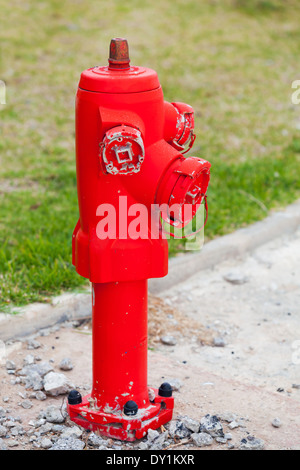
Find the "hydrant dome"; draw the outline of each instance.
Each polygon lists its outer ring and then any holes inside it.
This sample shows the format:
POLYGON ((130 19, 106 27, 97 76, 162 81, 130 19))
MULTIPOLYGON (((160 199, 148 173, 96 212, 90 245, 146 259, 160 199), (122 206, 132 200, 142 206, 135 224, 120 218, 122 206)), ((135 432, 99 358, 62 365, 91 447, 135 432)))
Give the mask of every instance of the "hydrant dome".
POLYGON ((157 73, 153 69, 141 67, 132 66, 125 70, 120 69, 112 70, 107 66, 96 66, 82 72, 79 83, 79 88, 87 91, 107 93, 132 93, 149 91, 154 90, 160 87, 160 85, 157 73))

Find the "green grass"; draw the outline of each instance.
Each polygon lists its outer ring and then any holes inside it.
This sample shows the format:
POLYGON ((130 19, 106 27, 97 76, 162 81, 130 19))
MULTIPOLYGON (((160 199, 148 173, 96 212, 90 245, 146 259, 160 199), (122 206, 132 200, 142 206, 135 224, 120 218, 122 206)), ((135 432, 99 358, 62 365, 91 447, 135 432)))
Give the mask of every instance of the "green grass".
MULTIPOLYGON (((212 163, 211 181, 208 193, 209 203, 209 219, 204 233, 208 240, 263 218, 272 210, 283 207, 300 196, 300 105, 291 104, 292 82, 299 78, 300 31, 298 22, 300 6, 296 0, 203 0, 164 0, 160 2, 131 0, 106 2, 102 0, 96 2, 63 0, 33 1, 13 0, 9 3, 0 0, 2 23, 0 34, 0 79, 6 82, 6 105, 0 105, 0 309, 35 301, 46 301, 53 295, 65 290, 77 289, 86 284, 71 265, 71 235, 78 217, 74 149, 74 100, 80 72, 84 69, 97 64, 106 64, 110 39, 117 36, 128 37, 132 64, 147 66, 157 70, 167 101, 186 101, 195 108, 197 140, 190 154, 204 157, 212 163)), ((183 248, 182 240, 170 241, 170 255, 183 248)))

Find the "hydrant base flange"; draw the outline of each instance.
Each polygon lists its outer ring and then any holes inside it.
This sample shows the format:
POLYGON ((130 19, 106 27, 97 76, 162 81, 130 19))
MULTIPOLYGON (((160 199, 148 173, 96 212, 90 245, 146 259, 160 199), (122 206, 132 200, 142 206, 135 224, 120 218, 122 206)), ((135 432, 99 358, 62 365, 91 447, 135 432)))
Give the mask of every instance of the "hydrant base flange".
POLYGON ((121 410, 111 413, 102 411, 94 407, 92 403, 90 394, 82 398, 82 403, 75 405, 67 404, 68 412, 71 420, 84 428, 104 436, 132 442, 143 437, 147 434, 148 429, 156 429, 170 421, 172 417, 174 405, 174 397, 161 397, 158 393, 158 389, 149 389, 155 393, 155 399, 145 408, 139 408, 138 413, 133 416, 126 416, 121 410))

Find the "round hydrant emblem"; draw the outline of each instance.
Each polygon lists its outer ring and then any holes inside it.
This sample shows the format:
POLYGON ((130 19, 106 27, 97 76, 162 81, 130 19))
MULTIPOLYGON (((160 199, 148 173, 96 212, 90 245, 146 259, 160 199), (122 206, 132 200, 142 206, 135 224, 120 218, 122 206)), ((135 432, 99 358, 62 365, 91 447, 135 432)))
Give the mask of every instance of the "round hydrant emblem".
POLYGON ((142 137, 140 132, 135 128, 128 126, 118 126, 106 132, 103 141, 100 145, 100 156, 104 173, 109 173, 114 175, 121 174, 127 175, 139 172, 144 159, 145 151, 142 137))

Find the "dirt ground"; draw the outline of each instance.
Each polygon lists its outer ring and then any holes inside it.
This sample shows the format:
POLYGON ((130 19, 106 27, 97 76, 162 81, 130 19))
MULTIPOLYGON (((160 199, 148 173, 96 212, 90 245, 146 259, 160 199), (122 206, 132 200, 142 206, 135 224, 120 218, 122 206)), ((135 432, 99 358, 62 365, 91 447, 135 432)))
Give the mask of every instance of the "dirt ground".
MULTIPOLYGON (((220 415, 234 412, 241 426, 231 430, 224 425, 224 430, 232 433, 232 442, 238 449, 238 443, 249 434, 265 441, 265 449, 300 449, 300 284, 300 231, 292 236, 285 236, 261 247, 245 259, 224 262, 213 269, 201 272, 157 297, 149 296, 149 360, 148 373, 150 386, 158 387, 163 381, 178 379, 180 383, 179 390, 174 392, 175 402, 174 416, 183 415, 198 419, 209 413, 220 415), (160 339, 164 335, 172 336, 177 344, 169 345, 163 344, 160 339), (272 425, 274 418, 279 418, 281 426, 277 428, 272 425)), ((82 394, 90 393, 92 378, 92 359, 91 352, 92 334, 89 321, 75 328, 64 324, 56 331, 37 338, 41 345, 37 350, 28 350, 25 342, 16 341, 6 346, 5 359, 11 359, 21 368, 25 356, 29 353, 45 361, 51 361, 55 371, 59 372, 59 362, 66 357, 71 357, 75 368, 64 373, 82 394)), ((33 406, 26 410, 22 406, 26 392, 22 384, 12 384, 3 360, 0 370, 0 406, 9 408, 11 416, 20 416, 25 429, 30 429, 29 421, 37 419, 38 412, 53 403, 60 406, 65 400, 66 396, 48 397, 46 401, 31 400, 33 406)), ((224 449, 225 445, 215 442, 208 449, 224 449)), ((16 448, 28 448, 28 444, 21 444, 16 448)))

